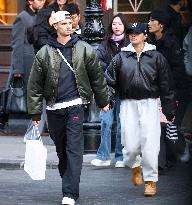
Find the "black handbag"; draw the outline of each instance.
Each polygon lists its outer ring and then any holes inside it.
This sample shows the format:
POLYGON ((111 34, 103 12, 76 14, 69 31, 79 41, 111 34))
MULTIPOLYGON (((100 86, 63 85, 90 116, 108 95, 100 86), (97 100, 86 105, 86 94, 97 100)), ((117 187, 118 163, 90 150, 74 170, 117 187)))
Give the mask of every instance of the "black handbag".
POLYGON ((9 113, 25 113, 27 112, 26 97, 26 93, 23 79, 21 78, 13 78, 12 83, 11 81, 10 86, 7 101, 6 112, 9 113))

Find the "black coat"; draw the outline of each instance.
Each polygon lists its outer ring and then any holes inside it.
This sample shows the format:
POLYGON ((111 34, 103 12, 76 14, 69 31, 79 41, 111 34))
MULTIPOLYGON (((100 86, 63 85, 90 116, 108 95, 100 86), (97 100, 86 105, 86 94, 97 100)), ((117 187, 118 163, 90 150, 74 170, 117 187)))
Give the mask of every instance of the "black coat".
POLYGON ((172 76, 170 75, 169 68, 168 64, 165 58, 158 51, 154 50, 154 46, 146 43, 142 53, 141 53, 140 57, 138 57, 131 44, 121 52, 115 56, 112 60, 105 73, 106 75, 107 83, 115 89, 119 94, 120 100, 131 99, 138 100, 152 98, 156 98, 160 97, 163 109, 163 113, 166 115, 167 119, 171 119, 175 114, 176 109, 175 98, 175 93, 172 86, 172 76))
POLYGON ((189 93, 192 93, 190 90, 191 90, 192 86, 192 80, 186 75, 185 70, 183 52, 175 36, 171 30, 167 30, 163 35, 162 39, 156 40, 155 39, 153 35, 149 35, 149 37, 148 41, 156 46, 156 50, 160 52, 167 60, 169 64, 171 71, 173 75, 174 85, 176 90, 177 98, 178 100, 185 99, 189 97, 189 93))
POLYGON ((36 20, 35 21, 33 27, 30 28, 29 33, 33 33, 33 35, 30 35, 29 40, 31 44, 33 44, 36 53, 43 46, 47 44, 49 35, 54 36, 56 35, 56 33, 55 29, 51 26, 50 26, 48 21, 50 16, 51 16, 52 11, 56 12, 60 10, 58 4, 55 2, 47 7, 40 10, 37 14, 36 20))
POLYGON ((182 18, 180 14, 181 13, 176 12, 171 6, 168 6, 166 9, 166 11, 170 17, 170 26, 172 29, 178 41, 181 48, 182 48, 183 44, 183 41, 186 34, 186 29, 182 23, 182 18))
POLYGON ((13 74, 17 73, 22 74, 25 83, 25 87, 26 87, 31 69, 35 55, 33 46, 28 42, 27 33, 27 29, 32 26, 34 22, 36 17, 36 13, 34 12, 27 6, 25 10, 18 14, 12 26, 12 47, 11 64, 12 72, 11 70, 10 79, 12 75, 13 74))
POLYGON ((120 52, 122 47, 126 47, 129 43, 129 40, 126 34, 125 37, 120 41, 118 47, 116 44, 112 39, 107 39, 103 41, 102 41, 97 50, 97 54, 101 63, 104 72, 110 63, 112 59, 116 54, 120 52))

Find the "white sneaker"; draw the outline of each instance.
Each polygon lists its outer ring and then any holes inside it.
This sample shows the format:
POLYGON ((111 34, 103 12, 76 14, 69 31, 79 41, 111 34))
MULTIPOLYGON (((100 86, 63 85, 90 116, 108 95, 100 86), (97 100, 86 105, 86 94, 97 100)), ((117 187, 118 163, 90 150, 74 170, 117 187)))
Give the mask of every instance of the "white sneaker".
POLYGON ((91 164, 95 166, 110 166, 111 162, 111 160, 103 160, 95 159, 91 161, 91 164))
POLYGON ((63 197, 62 204, 63 205, 75 205, 75 200, 71 198, 67 197, 63 197))
POLYGON ((125 166, 124 161, 116 161, 115 166, 117 168, 124 168, 125 166))

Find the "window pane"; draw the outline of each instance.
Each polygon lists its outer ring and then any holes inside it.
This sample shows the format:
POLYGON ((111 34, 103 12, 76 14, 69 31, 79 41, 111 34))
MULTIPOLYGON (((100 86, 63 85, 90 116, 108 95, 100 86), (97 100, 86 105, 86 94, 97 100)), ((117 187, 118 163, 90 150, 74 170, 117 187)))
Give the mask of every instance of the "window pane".
POLYGON ((0 24, 12 24, 17 14, 17 9, 18 11, 17 7, 18 6, 17 4, 17 0, 0 0, 0 24))
POLYGON ((118 9, 117 7, 118 12, 133 12, 135 8, 135 12, 137 9, 137 12, 149 11, 151 10, 153 5, 153 1, 151 0, 119 0, 117 1, 118 9))

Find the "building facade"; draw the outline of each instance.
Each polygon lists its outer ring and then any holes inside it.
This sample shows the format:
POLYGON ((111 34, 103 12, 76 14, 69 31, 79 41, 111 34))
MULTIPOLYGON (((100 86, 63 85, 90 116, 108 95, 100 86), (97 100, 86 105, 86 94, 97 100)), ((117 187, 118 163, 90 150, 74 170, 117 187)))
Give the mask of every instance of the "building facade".
MULTIPOLYGON (((17 14, 22 11, 25 6, 26 0, 0 0, 0 90, 5 86, 10 67, 11 41, 11 26, 17 14)), ((103 22, 105 27, 107 26, 111 19, 113 15, 120 12, 126 14, 129 22, 140 21, 147 22, 147 17, 151 10, 155 8, 159 9, 163 8, 168 4, 169 0, 103 0, 105 1, 93 0, 95 1, 103 3, 104 8, 105 9, 104 13, 103 22), (104 5, 106 3, 111 4, 107 10, 108 6, 104 5)), ((86 7, 86 3, 89 1, 83 0, 70 0, 70 2, 74 2, 79 5, 82 17, 82 22, 84 19, 84 11, 86 7)), ((48 4, 49 3, 54 0, 47 0, 48 4)), ((188 1, 184 0, 182 1, 188 1)))

